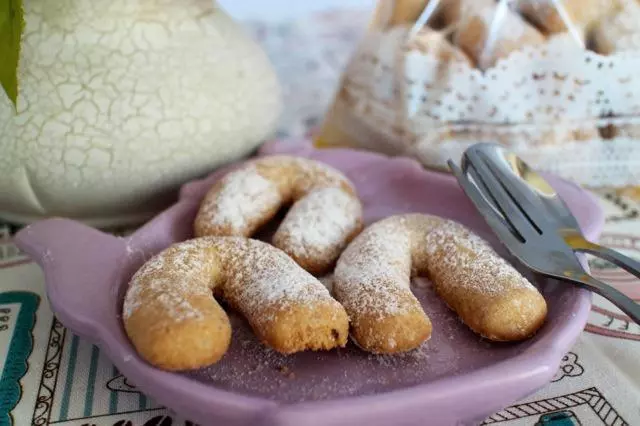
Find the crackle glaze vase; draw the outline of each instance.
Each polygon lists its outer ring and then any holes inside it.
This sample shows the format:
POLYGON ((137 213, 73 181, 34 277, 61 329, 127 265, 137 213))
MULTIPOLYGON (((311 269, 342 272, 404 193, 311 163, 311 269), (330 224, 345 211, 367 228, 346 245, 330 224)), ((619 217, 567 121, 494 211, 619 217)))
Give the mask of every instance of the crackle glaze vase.
POLYGON ((0 90, 0 218, 22 224, 47 216, 66 216, 98 226, 132 224, 145 219, 169 203, 181 183, 205 174, 218 166, 247 155, 272 133, 281 108, 280 92, 275 74, 265 54, 235 22, 210 0, 23 0, 25 21, 18 71, 18 99, 16 108, 0 90))

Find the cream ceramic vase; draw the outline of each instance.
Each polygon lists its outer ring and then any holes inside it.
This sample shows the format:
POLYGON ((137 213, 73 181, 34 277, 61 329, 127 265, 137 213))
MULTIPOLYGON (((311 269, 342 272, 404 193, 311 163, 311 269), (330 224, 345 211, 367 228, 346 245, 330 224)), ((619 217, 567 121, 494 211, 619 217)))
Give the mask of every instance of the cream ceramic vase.
POLYGON ((19 93, 17 111, 0 89, 0 218, 22 223, 49 216, 66 216, 99 226, 122 225, 142 221, 170 202, 181 183, 209 172, 218 166, 249 154, 272 132, 281 108, 281 99, 276 77, 265 55, 243 30, 210 0, 24 0, 25 25, 19 69, 19 93))

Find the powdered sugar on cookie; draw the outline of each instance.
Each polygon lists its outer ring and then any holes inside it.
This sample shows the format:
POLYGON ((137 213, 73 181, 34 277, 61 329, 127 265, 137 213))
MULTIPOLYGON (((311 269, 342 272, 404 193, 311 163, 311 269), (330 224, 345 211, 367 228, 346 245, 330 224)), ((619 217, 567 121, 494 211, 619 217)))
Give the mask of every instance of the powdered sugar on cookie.
POLYGON ((443 221, 441 225, 426 232, 424 243, 431 258, 438 259, 438 262, 429 262, 428 269, 455 270, 457 275, 460 279, 453 281, 451 285, 459 286, 469 292, 495 295, 504 292, 506 288, 520 287, 524 289, 535 290, 534 286, 504 259, 497 255, 488 243, 458 223, 451 221, 443 221))
POLYGON ((218 185, 219 191, 209 194, 205 199, 200 215, 202 221, 227 229, 229 235, 246 235, 248 224, 272 210, 274 205, 278 206, 282 201, 276 185, 262 176, 254 167, 248 167, 232 172, 224 177, 218 185))
POLYGON ((425 275, 431 279, 435 290, 469 327, 478 333, 494 340, 521 340, 531 335, 541 326, 546 315, 546 303, 535 287, 493 251, 489 244, 460 224, 433 216, 418 214, 409 214, 389 217, 372 225, 361 233, 345 251, 338 261, 334 276, 334 295, 345 307, 351 319, 354 338, 360 346, 372 352, 391 353, 413 349, 431 336, 431 323, 410 289, 410 276, 425 275))
POLYGON ((197 295, 206 295, 211 293, 211 285, 200 277, 206 274, 207 255, 206 251, 201 250, 202 246, 196 239, 173 246, 153 257, 138 270, 131 280, 123 305, 123 319, 127 320, 144 303, 150 303, 155 304, 177 322, 187 319, 197 319, 202 317, 201 312, 192 306, 188 299, 197 295))
POLYGON ((153 364, 172 369, 191 369, 217 362, 227 350, 232 329, 228 317, 213 295, 219 296, 243 315, 262 341, 279 352, 292 353, 304 350, 330 349, 346 344, 348 333, 348 317, 343 307, 331 297, 327 288, 280 250, 263 242, 242 237, 217 237, 209 236, 175 244, 148 261, 133 277, 126 295, 122 314, 126 331, 138 351, 153 364))
POLYGON ((292 303, 308 303, 324 299, 330 299, 329 291, 314 277, 299 267, 294 261, 279 250, 265 243, 259 241, 233 237, 205 237, 176 244, 148 261, 133 277, 125 299, 123 310, 123 318, 128 319, 142 303, 157 303, 176 321, 200 318, 200 312, 187 301, 193 296, 210 296, 217 286, 223 286, 222 293, 229 296, 245 309, 254 309, 259 305, 277 304, 281 306, 292 303), (209 269, 213 263, 219 263, 218 268, 224 268, 226 277, 220 283, 211 278, 209 269))
POLYGON ((291 208, 274 237, 274 242, 278 247, 286 246, 289 253, 296 257, 304 256, 313 257, 337 257, 346 245, 345 235, 350 235, 357 231, 360 226, 360 219, 362 215, 362 207, 357 199, 336 186, 317 190, 310 193, 299 201, 291 208))
POLYGON ((293 260, 280 250, 260 241, 235 239, 221 254, 222 259, 229 271, 229 277, 223 289, 223 294, 226 299, 232 299, 245 310, 253 310, 267 306, 283 306, 294 303, 307 304, 322 300, 331 300, 329 292, 317 279, 297 265, 293 260))
POLYGON ((194 224, 196 236, 217 235, 238 235, 249 237, 274 217, 280 208, 292 204, 287 216, 274 236, 273 243, 292 257, 298 264, 311 273, 320 275, 328 272, 344 247, 362 228, 362 208, 354 188, 347 178, 338 171, 322 163, 308 159, 290 156, 271 156, 258 159, 246 164, 221 180, 206 195, 194 224))
POLYGON ((336 267, 334 278, 334 291, 339 292, 341 303, 351 306, 357 306, 359 310, 381 315, 401 313, 405 307, 398 304, 395 298, 385 297, 391 289, 408 289, 411 269, 410 241, 408 232, 397 224, 390 222, 376 224, 367 229, 351 243, 341 256, 336 267))

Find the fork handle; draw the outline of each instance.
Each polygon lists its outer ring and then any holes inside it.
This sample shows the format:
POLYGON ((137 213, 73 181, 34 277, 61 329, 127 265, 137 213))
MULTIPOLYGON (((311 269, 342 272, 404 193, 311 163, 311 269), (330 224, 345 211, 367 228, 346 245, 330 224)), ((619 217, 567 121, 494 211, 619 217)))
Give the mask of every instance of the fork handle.
POLYGON ((573 250, 590 254, 606 260, 625 270, 629 273, 640 279, 640 262, 630 258, 615 250, 590 242, 583 238, 571 238, 568 242, 573 250))
POLYGON ((579 277, 556 276, 561 280, 568 281, 578 285, 600 295, 614 304, 635 322, 640 325, 640 305, 618 290, 611 286, 588 275, 585 274, 579 277))

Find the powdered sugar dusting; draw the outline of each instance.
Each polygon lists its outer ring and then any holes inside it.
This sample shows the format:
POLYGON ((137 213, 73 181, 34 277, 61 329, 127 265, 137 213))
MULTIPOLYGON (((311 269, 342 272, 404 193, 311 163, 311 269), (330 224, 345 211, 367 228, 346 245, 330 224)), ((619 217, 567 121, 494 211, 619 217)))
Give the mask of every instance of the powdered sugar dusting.
POLYGON ((285 244, 298 252, 318 248, 319 252, 311 255, 322 257, 324 252, 332 252, 332 262, 345 244, 346 236, 359 225, 362 210, 352 184, 337 170, 325 164, 304 158, 289 156, 270 156, 253 161, 228 174, 211 189, 204 199, 196 220, 196 228, 204 228, 200 235, 229 235, 250 237, 257 227, 270 220, 278 208, 291 202, 296 202, 283 224, 284 230, 279 234, 289 241, 285 244))
POLYGON ((308 303, 313 301, 332 300, 328 290, 314 277, 301 268, 283 252, 263 242, 239 237, 202 237, 173 245, 147 262, 133 277, 126 295, 123 310, 123 319, 127 319, 143 304, 155 304, 176 321, 201 318, 202 314, 189 303, 190 297, 211 295, 215 287, 219 286, 222 294, 246 313, 277 304, 281 306, 291 303, 308 303), (221 272, 221 276, 213 276, 214 270, 221 272))
POLYGON ((284 156, 278 155, 274 156, 265 157, 255 161, 257 167, 275 168, 275 170, 284 169, 295 170, 292 186, 295 186, 295 192, 302 194, 306 194, 315 189, 331 187, 341 187, 354 189, 352 185, 340 171, 324 163, 305 158, 290 156, 284 156))
POLYGON ((231 310, 230 315, 233 333, 229 350, 219 363, 188 373, 188 377, 218 388, 281 402, 292 402, 329 400, 343 397, 379 394, 469 372, 502 362, 525 350, 525 345, 498 345, 482 339, 461 322, 431 288, 422 285, 413 291, 433 320, 434 332, 430 340, 411 351, 394 355, 371 354, 360 349, 350 340, 346 347, 329 351, 313 352, 305 351, 292 356, 281 355, 260 342, 244 319, 231 310))
POLYGON ((206 278, 207 260, 207 252, 200 249, 200 245, 193 241, 184 243, 173 246, 153 257, 140 268, 132 278, 124 301, 123 312, 123 319, 128 319, 143 303, 156 305, 171 317, 177 321, 202 318, 202 313, 192 306, 188 299, 194 296, 210 294, 211 285, 206 278))
POLYGON ((220 191, 206 198, 198 219, 217 226, 230 227, 230 235, 245 235, 247 224, 254 221, 264 215, 264 213, 274 206, 280 205, 281 199, 276 185, 261 175, 253 165, 231 172, 220 181, 220 191))
POLYGON ((235 239, 227 246, 223 256, 226 266, 229 270, 227 282, 222 290, 226 299, 230 300, 243 311, 253 311, 273 306, 281 306, 293 303, 306 304, 324 300, 332 300, 328 290, 314 277, 299 266, 288 256, 280 250, 270 245, 256 240, 235 239))
POLYGON ((342 304, 351 309, 386 314, 403 312, 403 308, 391 294, 394 290, 403 290, 408 289, 411 269, 410 238, 408 230, 397 221, 384 220, 369 227, 352 242, 341 256, 336 267, 334 278, 334 290, 342 304))
POLYGON ((469 292, 490 295, 503 293, 506 289, 520 288, 535 289, 535 287, 504 259, 497 255, 488 243, 458 223, 451 221, 442 221, 441 225, 426 232, 424 243, 428 254, 427 259, 429 269, 438 272, 441 276, 445 274, 456 277, 447 280, 448 284, 458 286, 469 292))
POLYGON ((356 238, 339 259, 335 272, 334 289, 340 301, 351 309, 387 314, 402 310, 391 293, 396 289, 408 288, 412 273, 437 272, 440 277, 448 275, 447 286, 460 286, 466 291, 488 295, 519 287, 535 290, 532 284, 507 262, 496 254, 488 243, 458 223, 428 215, 409 214, 387 218, 372 225, 356 238))
POLYGON ((358 199, 352 195, 337 187, 330 187, 313 191, 295 203, 286 216, 274 237, 275 245, 284 248, 286 245, 287 252, 298 257, 313 257, 319 259, 330 258, 334 260, 347 243, 347 237, 358 230, 362 214, 362 208, 358 199))

